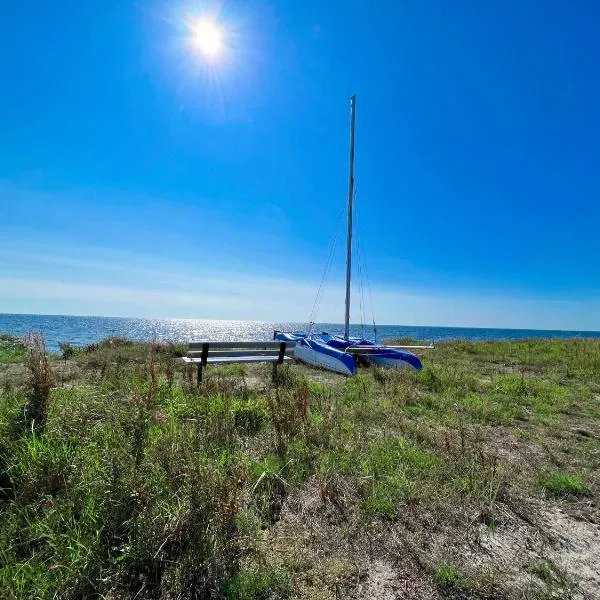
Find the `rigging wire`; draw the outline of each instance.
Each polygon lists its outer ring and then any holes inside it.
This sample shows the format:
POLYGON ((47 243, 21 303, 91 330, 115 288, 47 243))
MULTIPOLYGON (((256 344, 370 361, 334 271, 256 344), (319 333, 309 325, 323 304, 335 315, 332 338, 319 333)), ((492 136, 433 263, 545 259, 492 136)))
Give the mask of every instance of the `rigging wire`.
MULTIPOLYGON (((366 310, 365 293, 365 280, 369 299, 373 327, 374 341, 377 342, 377 330, 374 313, 372 293, 366 260, 365 261, 364 245, 361 246, 358 223, 356 203, 353 203, 354 237, 354 242, 357 259, 359 302, 361 333, 362 337, 365 338, 365 314, 366 310)), ((338 221, 339 225, 332 241, 328 257, 308 321, 308 334, 312 333, 317 315, 324 295, 324 286, 332 267, 337 245, 344 223, 343 216, 346 208, 342 207, 338 221)), ((354 200, 356 197, 356 188, 354 191, 354 200)))
POLYGON ((375 319, 373 302, 370 281, 368 273, 367 264, 365 259, 364 262, 365 273, 366 279, 370 305, 373 329, 374 340, 373 341, 377 344, 377 328, 375 319))
POLYGON ((359 285, 359 304, 360 312, 361 332, 361 336, 364 340, 365 336, 365 328, 364 291, 361 260, 360 243, 358 243, 357 251, 358 257, 358 263, 359 285))
POLYGON ((367 263, 365 259, 363 258, 364 267, 365 271, 365 275, 367 287, 369 298, 373 328, 374 342, 377 343, 377 328, 375 319, 374 310, 370 280, 368 272, 367 263))
POLYGON ((310 335, 315 324, 315 319, 322 301, 324 284, 330 272, 337 244, 343 225, 343 215, 345 208, 340 211, 340 217, 338 220, 339 225, 332 241, 329 254, 322 276, 321 280, 309 318, 308 325, 308 332, 310 335))
MULTIPOLYGON (((354 219, 356 235, 355 236, 355 244, 357 257, 358 275, 359 299, 360 318, 361 326, 361 335, 364 340, 365 334, 365 319, 364 310, 365 306, 364 297, 364 291, 362 271, 362 255, 360 243, 360 239, 356 207, 356 203, 354 203, 354 219)), ((356 193, 354 195, 356 198, 356 193)))
MULTIPOLYGON (((357 250, 359 258, 359 274, 361 289, 361 295, 365 293, 362 288, 362 273, 360 272, 360 268, 364 269, 365 275, 366 285, 368 293, 371 312, 371 316, 373 327, 374 342, 377 343, 377 328, 375 319, 374 310, 370 280, 368 272, 367 262, 365 256, 364 243, 361 248, 359 241, 358 249, 357 250)), ((357 240, 360 240, 357 225, 357 240)), ((361 301, 364 305, 364 296, 361 301)))

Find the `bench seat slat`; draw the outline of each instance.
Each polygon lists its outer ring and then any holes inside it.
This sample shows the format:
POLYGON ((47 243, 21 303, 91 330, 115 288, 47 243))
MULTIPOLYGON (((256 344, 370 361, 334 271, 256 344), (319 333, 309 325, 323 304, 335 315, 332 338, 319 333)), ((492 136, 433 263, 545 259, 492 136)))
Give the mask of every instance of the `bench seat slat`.
MULTIPOLYGON (((232 350, 243 349, 261 349, 268 350, 279 349, 281 342, 279 341, 262 341, 224 342, 203 342, 190 342, 188 346, 188 351, 201 351, 204 343, 209 343, 210 350, 228 349, 232 350)), ((296 342, 286 342, 288 348, 294 347, 296 342)))
MULTIPOLYGON (((278 356, 280 350, 263 350, 250 349, 246 350, 219 350, 215 351, 209 350, 208 357, 231 356, 235 357, 240 356, 240 357, 253 355, 258 356, 278 356)), ((189 358, 197 358, 201 357, 201 352, 194 351, 186 353, 189 358)))
MULTIPOLYGON (((224 356, 215 356, 209 353, 207 360, 207 364, 241 363, 268 362, 278 362, 278 356, 274 355, 264 356, 264 355, 224 356)), ((191 357, 187 356, 182 358, 183 361, 188 364, 196 364, 201 362, 201 357, 191 357)), ((282 360, 287 361, 292 360, 292 358, 288 356, 284 356, 282 360)))

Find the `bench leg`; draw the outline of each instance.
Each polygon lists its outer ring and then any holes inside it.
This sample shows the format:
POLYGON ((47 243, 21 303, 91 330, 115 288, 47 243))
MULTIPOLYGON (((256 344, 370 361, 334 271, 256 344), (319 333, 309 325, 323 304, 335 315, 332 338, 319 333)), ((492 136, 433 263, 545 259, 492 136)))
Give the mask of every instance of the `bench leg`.
POLYGON ((200 385, 202 382, 203 370, 202 363, 198 363, 197 366, 197 386, 201 386, 200 385))
POLYGON ((283 363, 285 355, 286 347, 287 346, 286 342, 281 342, 280 344, 277 362, 273 363, 273 372, 272 374, 273 382, 276 382, 277 374, 277 368, 279 364, 283 363))

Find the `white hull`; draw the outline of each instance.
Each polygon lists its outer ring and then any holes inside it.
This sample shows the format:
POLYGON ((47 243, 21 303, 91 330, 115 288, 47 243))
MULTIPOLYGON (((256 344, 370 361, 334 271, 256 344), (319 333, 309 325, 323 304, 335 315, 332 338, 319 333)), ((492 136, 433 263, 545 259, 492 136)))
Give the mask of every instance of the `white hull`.
POLYGON ((295 357, 301 361, 310 365, 319 367, 345 375, 353 375, 353 374, 344 363, 333 356, 325 354, 306 346, 297 344, 294 350, 295 357))

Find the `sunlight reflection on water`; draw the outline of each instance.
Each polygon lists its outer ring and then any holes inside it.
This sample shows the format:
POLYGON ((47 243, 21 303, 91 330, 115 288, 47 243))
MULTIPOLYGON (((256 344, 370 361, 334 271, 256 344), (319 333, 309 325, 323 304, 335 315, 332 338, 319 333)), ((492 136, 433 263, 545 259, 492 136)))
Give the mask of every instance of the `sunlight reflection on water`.
MULTIPOLYGON (((21 336, 30 331, 43 331, 50 351, 57 351, 59 340, 79 345, 89 344, 109 336, 123 336, 134 340, 145 341, 152 339, 178 341, 186 341, 208 339, 216 341, 241 340, 255 341, 272 339, 274 329, 291 331, 306 328, 306 323, 278 323, 236 320, 180 319, 143 319, 127 318, 0 314, 0 332, 21 336)), ((451 339, 485 340, 490 339, 520 339, 532 337, 600 337, 600 332, 493 329, 387 325, 378 327, 378 340, 407 337, 426 341, 441 341, 451 339)), ((353 324, 350 335, 373 339, 372 328, 353 324)), ((333 334, 343 334, 343 325, 339 324, 319 324, 317 331, 327 331, 333 334)))

